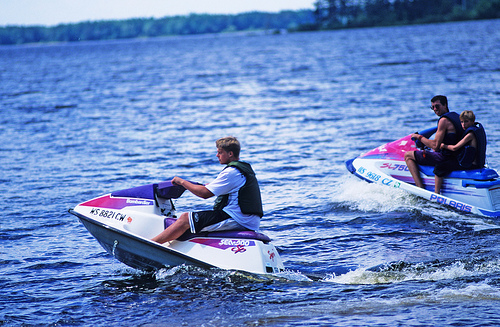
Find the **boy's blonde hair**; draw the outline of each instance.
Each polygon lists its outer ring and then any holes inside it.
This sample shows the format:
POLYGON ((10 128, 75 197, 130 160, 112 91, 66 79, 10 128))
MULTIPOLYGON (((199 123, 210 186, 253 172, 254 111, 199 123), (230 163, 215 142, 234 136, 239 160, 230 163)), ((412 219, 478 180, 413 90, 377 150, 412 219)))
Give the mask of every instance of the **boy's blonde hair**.
POLYGON ((240 150, 240 144, 236 137, 230 136, 226 137, 224 137, 217 140, 216 142, 216 146, 218 149, 222 149, 227 152, 232 151, 234 157, 239 158, 240 150))
POLYGON ((460 120, 465 120, 473 122, 475 122, 475 116, 473 112, 474 111, 468 110, 464 110, 460 115, 460 120))

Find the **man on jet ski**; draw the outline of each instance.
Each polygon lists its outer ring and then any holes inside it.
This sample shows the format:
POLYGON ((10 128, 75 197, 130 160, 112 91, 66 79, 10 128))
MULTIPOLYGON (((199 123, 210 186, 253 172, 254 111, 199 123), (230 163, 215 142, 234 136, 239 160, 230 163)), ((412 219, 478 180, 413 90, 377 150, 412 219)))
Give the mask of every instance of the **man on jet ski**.
POLYGON ((171 225, 152 240, 161 244, 176 239, 189 229, 194 233, 219 230, 249 230, 258 231, 260 223, 260 219, 263 215, 263 211, 259 185, 252 167, 248 163, 239 161, 240 143, 235 137, 223 137, 216 141, 217 154, 220 164, 227 165, 219 174, 215 180, 208 184, 204 185, 192 183, 179 177, 173 177, 172 183, 182 186, 197 196, 206 199, 217 195, 213 210, 184 213, 171 225))
POLYGON ((446 167, 446 161, 451 159, 456 155, 452 152, 441 148, 441 144, 454 145, 461 139, 464 131, 460 122, 459 114, 449 111, 447 98, 443 95, 436 95, 431 100, 431 108, 439 118, 437 130, 433 139, 428 139, 417 133, 412 134, 412 138, 416 138, 425 146, 430 148, 435 151, 418 150, 414 151, 409 151, 405 153, 405 161, 417 187, 424 188, 419 170, 418 165, 434 166, 435 182, 435 193, 439 194, 443 182, 443 178, 449 171, 446 167))

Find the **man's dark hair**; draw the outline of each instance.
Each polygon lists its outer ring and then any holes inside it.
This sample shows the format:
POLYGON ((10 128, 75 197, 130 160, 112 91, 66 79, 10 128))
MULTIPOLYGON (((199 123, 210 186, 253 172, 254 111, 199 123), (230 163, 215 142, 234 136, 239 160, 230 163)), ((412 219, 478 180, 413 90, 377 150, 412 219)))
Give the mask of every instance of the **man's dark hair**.
POLYGON ((448 104, 447 97, 443 95, 435 95, 431 100, 431 102, 435 102, 438 101, 444 106, 449 109, 448 106, 448 104))

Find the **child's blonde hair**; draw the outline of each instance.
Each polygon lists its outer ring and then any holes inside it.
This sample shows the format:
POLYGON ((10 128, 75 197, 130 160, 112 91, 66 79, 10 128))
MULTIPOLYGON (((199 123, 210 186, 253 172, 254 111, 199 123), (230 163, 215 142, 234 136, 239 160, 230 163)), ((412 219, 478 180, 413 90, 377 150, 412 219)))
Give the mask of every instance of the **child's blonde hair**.
POLYGON ((465 120, 473 122, 475 122, 475 116, 473 112, 474 111, 468 110, 464 110, 460 115, 460 120, 465 120))
POLYGON ((240 149, 240 144, 236 137, 230 136, 229 137, 225 137, 221 138, 216 141, 216 146, 217 148, 225 150, 227 152, 232 151, 234 156, 239 159, 240 149))

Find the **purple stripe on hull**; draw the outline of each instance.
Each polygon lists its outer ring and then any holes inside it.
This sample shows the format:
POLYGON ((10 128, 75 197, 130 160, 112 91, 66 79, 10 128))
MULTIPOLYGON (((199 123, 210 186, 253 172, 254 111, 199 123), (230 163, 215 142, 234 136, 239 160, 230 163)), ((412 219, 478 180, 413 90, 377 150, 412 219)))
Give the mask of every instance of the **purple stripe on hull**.
POLYGON ((145 199, 135 199, 117 198, 113 198, 108 195, 91 200, 81 204, 81 206, 96 207, 98 208, 115 209, 119 210, 129 206, 152 205, 154 204, 154 201, 145 199))

